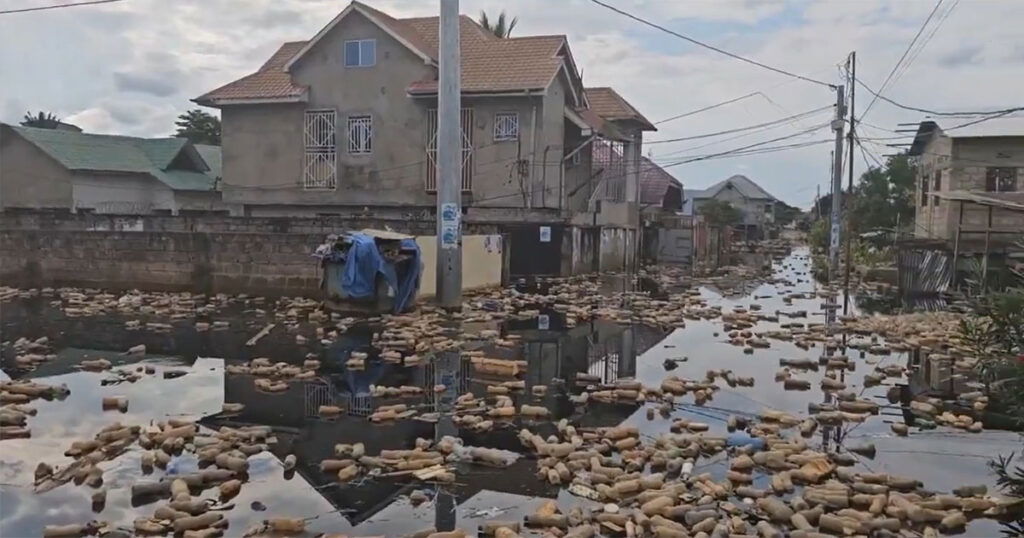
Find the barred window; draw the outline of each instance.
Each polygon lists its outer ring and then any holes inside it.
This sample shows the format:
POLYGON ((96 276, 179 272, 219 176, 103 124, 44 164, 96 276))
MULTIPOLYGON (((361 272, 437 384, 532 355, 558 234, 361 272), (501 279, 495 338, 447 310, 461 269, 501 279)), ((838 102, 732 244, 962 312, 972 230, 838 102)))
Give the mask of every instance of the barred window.
POLYGON ((518 113, 514 112, 500 112, 495 114, 494 131, 494 141, 505 141, 518 139, 519 129, 518 113))
POLYGON ((986 183, 985 190, 988 192, 1015 192, 1018 190, 1017 181, 1017 168, 1009 167, 990 167, 986 169, 986 183))
POLYGON ((322 189, 335 189, 336 183, 336 115, 334 110, 307 110, 304 117, 304 146, 305 150, 303 166, 303 184, 305 189, 317 190, 322 189))
POLYGON ((368 154, 372 153, 372 117, 368 115, 348 116, 348 150, 350 154, 368 154))

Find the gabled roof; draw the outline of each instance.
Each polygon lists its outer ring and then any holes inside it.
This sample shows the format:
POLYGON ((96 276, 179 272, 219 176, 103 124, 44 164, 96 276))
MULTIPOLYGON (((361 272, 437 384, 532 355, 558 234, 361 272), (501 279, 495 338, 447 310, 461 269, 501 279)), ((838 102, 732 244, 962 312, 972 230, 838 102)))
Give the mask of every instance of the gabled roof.
POLYGON ((682 191, 682 183, 663 168, 646 157, 641 157, 640 170, 640 204, 661 206, 669 189, 676 188, 682 191))
POLYGON ((194 146, 209 169, 206 174, 215 178, 222 178, 222 164, 221 147, 212 145, 196 144, 194 146))
POLYGON ((708 198, 712 198, 717 195, 720 191, 731 186, 746 198, 755 199, 764 199, 775 200, 777 199, 744 175, 734 175, 709 187, 700 193, 695 193, 692 197, 697 199, 708 198))
POLYGON ((10 126, 13 131, 48 155, 68 170, 83 171, 148 174, 174 190, 195 190, 206 191, 214 189, 214 178, 206 173, 210 168, 188 140, 183 138, 160 138, 150 139, 122 136, 93 134, 62 130, 10 126), (199 167, 201 171, 192 170, 171 166, 179 157, 188 158, 199 167))
POLYGON ((611 121, 634 121, 640 124, 644 131, 657 131, 656 127, 640 113, 619 94, 613 89, 609 87, 594 87, 585 89, 585 93, 591 109, 604 119, 611 121))
POLYGON ((294 83, 289 73, 284 70, 283 66, 291 58, 308 42, 305 41, 286 42, 254 73, 222 86, 194 99, 197 103, 214 106, 223 104, 255 102, 300 102, 306 100, 307 89, 294 83))
MULTIPOLYGON (((483 28, 470 17, 462 15, 460 19, 461 81, 463 93, 504 93, 546 89, 563 70, 573 90, 573 97, 579 107, 584 105, 583 89, 564 35, 557 35, 498 38, 483 28)), ((295 63, 344 18, 353 13, 361 14, 430 65, 437 66, 438 17, 395 18, 355 0, 310 40, 286 43, 256 72, 195 98, 195 102, 211 106, 268 102, 301 102, 307 99, 308 89, 294 82, 289 71, 295 63)), ((436 75, 430 79, 413 81, 406 90, 413 95, 431 95, 437 93, 436 75)))

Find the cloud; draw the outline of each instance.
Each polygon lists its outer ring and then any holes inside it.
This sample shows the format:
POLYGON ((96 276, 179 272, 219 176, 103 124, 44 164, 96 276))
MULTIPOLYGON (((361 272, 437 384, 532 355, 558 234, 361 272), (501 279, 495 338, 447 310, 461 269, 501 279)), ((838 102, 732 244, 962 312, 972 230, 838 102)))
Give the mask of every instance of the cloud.
POLYGON ((173 80, 163 74, 134 73, 130 72, 115 72, 113 75, 117 89, 130 92, 138 92, 152 95, 158 97, 166 97, 175 94, 178 90, 178 88, 173 80))
MULTIPOLYGON (((46 109, 94 131, 159 136, 173 132, 175 116, 194 106, 189 99, 253 71, 284 41, 310 39, 345 6, 337 0, 178 0, 171 2, 140 0, 0 18, 0 63, 5 86, 0 105, 0 120, 17 122, 27 110, 46 109)), ((690 136, 760 123, 834 103, 834 95, 828 88, 801 81, 723 56, 640 24, 586 0, 462 0, 462 12, 472 16, 504 10, 520 19, 515 35, 566 34, 587 85, 612 85, 645 115, 655 121, 759 90, 773 102, 758 97, 664 124, 648 140, 690 136)), ((850 51, 858 51, 858 77, 873 88, 880 85, 927 17, 934 3, 861 0, 854 2, 808 2, 801 0, 614 0, 614 6, 760 62, 831 83, 841 82, 840 67, 850 51)), ((1018 104, 1024 55, 1018 21, 1024 18, 1024 2, 963 2, 944 21, 918 57, 884 95, 899 102, 931 109, 1000 108, 1018 104)), ((746 165, 751 178, 792 205, 809 205, 817 183, 827 187, 829 143, 783 152, 681 164, 667 169, 691 188, 707 187, 746 165)), ((819 115, 729 141, 724 137, 655 145, 656 162, 670 163, 682 156, 719 152, 802 130, 828 121, 828 111, 819 115)), ((921 115, 876 101, 865 121, 882 129, 864 126, 864 136, 892 136, 897 123, 921 121, 921 115)), ((367 0, 372 6, 397 17, 435 15, 438 3, 421 0, 367 0)), ((857 110, 861 114, 871 99, 858 87, 857 110)), ((792 142, 831 137, 827 128, 792 142)), ((859 155, 855 162, 856 174, 865 169, 859 155)), ((878 155, 891 149, 869 146, 878 155)))

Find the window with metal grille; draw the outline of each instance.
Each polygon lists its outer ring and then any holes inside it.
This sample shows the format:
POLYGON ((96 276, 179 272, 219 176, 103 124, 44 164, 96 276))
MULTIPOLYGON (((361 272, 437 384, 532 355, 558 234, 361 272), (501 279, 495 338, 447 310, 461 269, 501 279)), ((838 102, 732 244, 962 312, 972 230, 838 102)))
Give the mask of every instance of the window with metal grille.
POLYGON ((349 116, 347 121, 348 129, 348 152, 351 154, 370 154, 372 151, 372 118, 368 115, 362 115, 358 116, 349 116))
MULTIPOLYGON (((473 175, 473 108, 462 108, 460 112, 460 124, 462 136, 462 166, 461 185, 463 193, 472 191, 473 175)), ((427 109, 426 150, 427 157, 425 187, 428 192, 437 192, 437 158, 438 116, 437 109, 427 109)))
POLYGON ((922 179, 921 184, 921 206, 928 206, 928 194, 930 178, 928 174, 925 174, 922 179))
POLYGON ((506 141, 518 139, 519 129, 518 113, 514 112, 500 112, 495 114, 494 131, 494 141, 506 141))
POLYGON ((1016 192, 1018 188, 1017 185, 1017 168, 1009 167, 990 167, 986 169, 986 181, 985 190, 988 192, 1016 192))
POLYGON ((303 184, 305 189, 315 190, 336 188, 336 149, 336 115, 334 110, 306 110, 304 120, 304 145, 305 149, 303 177, 303 184))

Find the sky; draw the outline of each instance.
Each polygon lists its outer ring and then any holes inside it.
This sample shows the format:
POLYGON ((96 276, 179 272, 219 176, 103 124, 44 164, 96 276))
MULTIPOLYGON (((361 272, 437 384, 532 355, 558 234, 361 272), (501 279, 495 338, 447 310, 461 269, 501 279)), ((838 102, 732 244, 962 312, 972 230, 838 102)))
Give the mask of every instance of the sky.
MULTIPOLYGON (((175 116, 195 106, 189 99, 254 71, 284 41, 309 39, 349 3, 342 0, 122 0, 115 3, 0 15, 0 122, 17 123, 27 111, 46 110, 90 132, 164 137, 173 133, 175 116)), ((736 173, 746 175, 781 200, 806 209, 814 200, 817 188, 828 193, 833 132, 827 126, 836 97, 830 88, 763 69, 712 51, 627 18, 588 0, 461 0, 462 14, 507 12, 519 19, 512 35, 566 34, 586 86, 612 86, 653 122, 755 92, 759 94, 709 111, 658 124, 658 131, 645 134, 645 152, 691 189, 705 188, 736 173), (814 145, 769 153, 681 162, 775 139, 760 147, 805 143, 814 145), (709 138, 657 143, 770 122, 816 109, 824 110, 762 129, 709 138)), ((603 0, 612 5, 694 39, 789 72, 833 84, 843 83, 842 69, 851 50, 857 52, 857 77, 877 91, 937 3, 933 0, 603 0)), ((882 94, 901 104, 932 110, 990 110, 1022 106, 1024 81, 1024 0, 944 0, 917 42, 924 45, 882 94)), ((854 152, 855 175, 899 148, 890 147, 900 123, 915 123, 927 117, 878 100, 868 109, 872 95, 857 86, 856 113, 864 118, 857 131, 867 150, 854 152)), ((435 15, 439 9, 437 0, 365 0, 371 5, 397 17, 435 15)), ((0 0, 1 11, 77 0, 0 0)))

